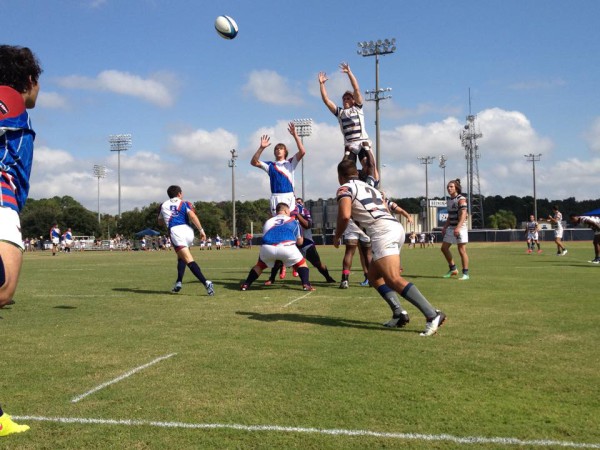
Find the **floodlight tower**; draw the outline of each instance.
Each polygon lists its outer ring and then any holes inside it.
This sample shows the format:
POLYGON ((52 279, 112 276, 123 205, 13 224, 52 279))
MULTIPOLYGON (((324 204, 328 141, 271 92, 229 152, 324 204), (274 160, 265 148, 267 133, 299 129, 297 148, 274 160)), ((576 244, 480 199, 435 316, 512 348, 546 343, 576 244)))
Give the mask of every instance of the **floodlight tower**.
POLYGON ((232 183, 231 187, 232 193, 232 231, 234 238, 237 236, 236 223, 235 194, 235 169, 236 165, 235 160, 237 159, 238 155, 235 149, 230 150, 231 158, 228 162, 228 166, 232 169, 232 183))
POLYGON ((97 177, 98 187, 97 191, 98 193, 98 223, 100 224, 101 221, 100 216, 100 178, 104 178, 106 175, 106 167, 102 165, 94 165, 93 167, 93 171, 94 177, 97 177))
POLYGON ((380 131, 379 104, 380 100, 391 98, 391 94, 386 96, 385 92, 390 92, 391 88, 379 89, 379 55, 392 54, 396 49, 396 40, 393 38, 383 40, 359 42, 357 53, 365 57, 370 56, 375 56, 375 82, 376 80, 375 90, 365 92, 369 97, 366 101, 375 101, 376 107, 376 116, 375 120, 376 130, 376 139, 375 143, 376 149, 375 157, 377 170, 379 174, 381 184, 380 141, 380 131))
POLYGON ((439 166, 443 171, 443 196, 446 201, 447 196, 446 179, 446 165, 447 159, 446 157, 443 153, 439 158, 439 166))
POLYGON ((465 151, 465 158, 467 161, 467 177, 468 199, 468 212, 471 223, 471 228, 484 228, 483 203, 480 188, 480 184, 478 164, 479 154, 477 140, 483 136, 481 132, 478 132, 475 122, 476 117, 470 113, 466 118, 467 122, 460 134, 461 143, 465 151))
POLYGON ((527 155, 524 155, 527 159, 528 162, 532 162, 533 174, 533 188, 534 210, 534 216, 536 221, 538 218, 537 211, 537 207, 536 184, 536 176, 535 165, 536 161, 540 161, 540 159, 542 155, 541 153, 536 155, 531 153, 527 155))
MULTIPOLYGON (((311 118, 307 119, 294 119, 293 122, 297 133, 301 140, 303 145, 303 138, 312 135, 312 124, 313 122, 311 118)), ((301 159, 301 187, 302 197, 304 201, 306 201, 305 192, 304 163, 305 157, 301 159)))
POLYGON ((428 165, 432 163, 435 157, 431 156, 426 156, 424 157, 418 157, 420 163, 425 165, 425 183, 426 187, 425 194, 425 227, 427 231, 431 231, 430 222, 429 205, 428 182, 428 165))
POLYGON ((132 138, 131 134, 117 134, 115 135, 110 135, 109 139, 110 147, 110 151, 116 151, 118 155, 118 214, 119 220, 121 217, 121 188, 120 165, 120 155, 122 151, 127 151, 131 147, 132 143, 132 138))

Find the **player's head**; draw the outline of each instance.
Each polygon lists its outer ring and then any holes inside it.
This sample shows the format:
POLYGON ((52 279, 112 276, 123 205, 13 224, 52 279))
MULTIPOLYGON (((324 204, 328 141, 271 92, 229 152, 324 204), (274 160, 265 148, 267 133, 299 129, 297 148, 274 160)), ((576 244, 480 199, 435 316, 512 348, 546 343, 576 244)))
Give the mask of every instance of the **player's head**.
POLYGON ((34 108, 39 90, 38 80, 42 70, 38 60, 31 50, 25 47, 6 45, 0 45, 0 76, 0 85, 9 86, 24 95, 26 108, 34 108))
POLYGON ((182 190, 180 186, 176 185, 172 185, 167 189, 167 193, 169 198, 174 198, 180 196, 178 195, 182 193, 182 190))
POLYGON ((296 197, 296 204, 304 205, 303 204, 303 199, 300 197, 296 197))
POLYGON ((456 194, 461 194, 462 192, 462 188, 460 183, 460 179, 457 178, 448 182, 447 187, 448 188, 453 185, 453 189, 456 194))
POLYGON ((349 91, 346 91, 342 96, 343 107, 346 109, 351 107, 354 106, 355 102, 354 96, 353 92, 349 91))
POLYGON ((281 143, 279 143, 275 145, 274 150, 274 154, 276 158, 276 159, 280 160, 281 159, 287 159, 289 153, 285 144, 281 143))
POLYGON ((556 212, 559 211, 558 205, 553 205, 552 208, 552 210, 556 212))
POLYGON ((532 213, 530 216, 530 221, 532 221, 532 223, 535 219, 535 217, 532 213))
POLYGON ((355 161, 344 159, 339 163, 337 167, 338 174, 338 178, 340 185, 345 183, 352 178, 358 178, 358 172, 355 161))
POLYGON ((574 214, 570 214, 570 221, 575 224, 575 223, 579 223, 580 219, 578 215, 573 213, 574 214))
POLYGON ((289 215, 290 209, 288 204, 281 202, 276 205, 276 213, 279 214, 284 214, 289 215))

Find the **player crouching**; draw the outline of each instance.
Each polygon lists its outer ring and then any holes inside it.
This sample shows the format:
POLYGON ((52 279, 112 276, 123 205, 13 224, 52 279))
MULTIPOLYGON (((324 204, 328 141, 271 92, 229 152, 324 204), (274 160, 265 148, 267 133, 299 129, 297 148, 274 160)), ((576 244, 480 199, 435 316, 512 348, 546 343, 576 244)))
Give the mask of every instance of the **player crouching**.
POLYGON ((315 291, 309 281, 309 269, 303 256, 298 247, 302 245, 303 241, 302 233, 298 222, 295 218, 290 216, 290 207, 285 203, 278 203, 276 206, 276 215, 265 222, 263 229, 263 234, 262 243, 257 263, 250 271, 246 279, 241 286, 241 291, 246 291, 249 287, 262 273, 265 268, 273 268, 277 261, 281 261, 284 266, 292 266, 298 272, 304 291, 315 291))

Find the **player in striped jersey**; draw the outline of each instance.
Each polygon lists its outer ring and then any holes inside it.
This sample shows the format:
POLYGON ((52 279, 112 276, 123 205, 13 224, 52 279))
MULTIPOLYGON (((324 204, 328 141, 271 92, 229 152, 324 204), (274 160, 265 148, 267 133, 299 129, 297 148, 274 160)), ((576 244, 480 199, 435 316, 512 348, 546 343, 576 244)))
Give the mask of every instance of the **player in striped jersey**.
POLYGON ((594 216, 582 216, 571 214, 570 217, 570 221, 575 224, 579 224, 584 225, 592 229, 594 232, 593 247, 594 245, 595 258, 589 262, 595 264, 600 264, 600 217, 594 216))
POLYGON ((447 318, 444 313, 435 309, 421 293, 416 286, 403 278, 400 272, 400 251, 405 237, 404 228, 391 214, 386 207, 381 193, 358 178, 358 171, 354 162, 350 160, 344 160, 338 164, 338 177, 340 186, 337 192, 338 214, 334 239, 334 245, 338 248, 340 239, 350 219, 354 220, 357 226, 363 228, 372 241, 372 258, 368 274, 370 285, 378 291, 393 311, 393 319, 383 325, 390 327, 403 326, 401 322, 404 313, 396 296, 397 292, 422 312, 427 321, 426 327, 420 336, 432 336, 447 318))
POLYGON ((458 271, 453 258, 450 248, 451 244, 456 244, 461 258, 462 268, 462 277, 458 280, 469 280, 469 260, 466 248, 468 242, 467 207, 467 200, 462 194, 460 179, 455 179, 447 183, 447 191, 449 195, 447 202, 448 218, 442 229, 443 242, 441 248, 441 250, 448 262, 449 270, 443 277, 448 278, 458 275, 458 271))
MULTIPOLYGON (((42 71, 38 60, 29 48, 9 45, 0 45, 0 308, 14 303, 13 296, 17 287, 23 259, 24 244, 21 233, 19 213, 25 204, 29 190, 29 180, 32 166, 35 134, 32 128, 27 110, 35 107, 40 87, 38 81, 42 71)), ((16 424, 8 414, 4 412, 0 405, 0 437, 27 431, 29 426, 16 424)), ((11 378, 7 370, 3 370, 3 378, 7 380, 11 378)), ((6 351, 11 351, 7 345, 6 351)))
POLYGON ((214 296, 214 287, 212 282, 206 279, 199 266, 194 260, 189 248, 193 244, 194 238, 194 231, 190 224, 193 224, 199 232, 201 240, 206 240, 206 235, 191 203, 183 200, 182 189, 176 185, 172 185, 167 190, 168 200, 161 205, 158 219, 158 223, 168 228, 171 241, 177 256, 177 278, 175 286, 172 288, 172 292, 176 293, 180 291, 182 287, 182 281, 186 266, 187 266, 197 279, 204 285, 209 296, 214 296))
POLYGON ((328 80, 326 73, 322 72, 318 73, 318 78, 322 100, 330 111, 337 117, 344 139, 345 152, 344 157, 356 160, 356 155, 361 161, 365 152, 371 150, 371 144, 366 129, 363 108, 363 99, 358 82, 352 71, 347 63, 340 63, 340 70, 347 75, 354 91, 346 91, 342 97, 343 107, 337 106, 328 96, 325 84, 328 80))
POLYGON ((554 235, 555 239, 554 241, 557 247, 557 256, 565 256, 568 252, 562 242, 563 233, 564 231, 562 223, 563 217, 557 205, 554 205, 552 209, 553 213, 548 216, 549 221, 553 224, 554 228, 554 235))
POLYGON ((537 254, 542 253, 538 235, 539 229, 539 225, 535 219, 534 215, 530 215, 529 220, 526 224, 526 229, 527 237, 526 235, 527 249, 527 253, 530 254, 535 250, 535 246, 537 246, 537 254))

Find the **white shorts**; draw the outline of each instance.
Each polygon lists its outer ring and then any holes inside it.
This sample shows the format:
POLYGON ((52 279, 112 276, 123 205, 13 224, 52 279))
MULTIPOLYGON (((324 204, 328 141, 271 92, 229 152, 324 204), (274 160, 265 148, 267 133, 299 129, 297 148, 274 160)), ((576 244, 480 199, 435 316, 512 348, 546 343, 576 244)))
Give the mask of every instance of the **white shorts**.
POLYGON ((359 240, 364 244, 368 244, 371 240, 368 235, 355 224, 354 221, 350 220, 346 229, 344 232, 343 236, 345 243, 349 240, 359 240))
POLYGON ((296 245, 262 245, 259 254, 259 260, 263 262, 268 268, 273 268, 276 261, 278 260, 282 261, 284 265, 289 267, 302 261, 304 257, 296 245))
POLYGON ((559 238, 562 239, 563 235, 563 228, 559 228, 561 229, 556 229, 554 230, 554 234, 555 238, 559 238))
POLYGON ((528 233, 527 238, 527 240, 532 240, 537 241, 538 239, 538 232, 533 232, 535 233, 528 233))
POLYGON ((296 205, 295 194, 292 192, 288 193, 281 193, 271 194, 270 200, 270 204, 271 212, 273 216, 277 215, 276 210, 276 206, 280 203, 284 203, 288 205, 291 211, 295 209, 296 205))
POLYGON ((345 149, 357 155, 358 155, 362 149, 369 150, 372 146, 372 142, 368 139, 364 140, 359 140, 348 142, 345 143, 345 149))
POLYGON ((20 225, 20 219, 18 213, 13 209, 6 207, 0 207, 0 240, 3 241, 9 242, 24 250, 24 243, 23 243, 20 225))
POLYGON ((375 261, 384 257, 394 255, 400 255, 402 245, 404 244, 405 238, 405 232, 403 226, 399 223, 395 224, 386 231, 382 233, 378 233, 372 236, 371 240, 372 256, 372 260, 375 261))
POLYGON ((188 225, 178 225, 170 228, 170 236, 172 244, 175 248, 188 247, 193 246, 194 236, 194 232, 192 228, 188 225))
POLYGON ((466 227, 462 227, 457 238, 454 234, 455 227, 448 226, 446 230, 445 234, 443 238, 443 242, 451 244, 464 244, 468 243, 468 230, 466 227))
POLYGON ((58 245, 60 243, 60 239, 57 237, 53 237, 52 236, 51 241, 53 245, 58 245))

